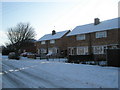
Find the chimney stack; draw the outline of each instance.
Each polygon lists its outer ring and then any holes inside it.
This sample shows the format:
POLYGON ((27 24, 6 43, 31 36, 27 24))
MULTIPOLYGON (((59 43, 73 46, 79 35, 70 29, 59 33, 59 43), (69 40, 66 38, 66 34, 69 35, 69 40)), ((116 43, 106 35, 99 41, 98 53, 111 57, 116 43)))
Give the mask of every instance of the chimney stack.
POLYGON ((52 32, 52 35, 55 35, 56 33, 56 31, 54 29, 52 32))
POLYGON ((99 18, 95 18, 94 21, 94 25, 98 25, 100 23, 100 19, 99 18))

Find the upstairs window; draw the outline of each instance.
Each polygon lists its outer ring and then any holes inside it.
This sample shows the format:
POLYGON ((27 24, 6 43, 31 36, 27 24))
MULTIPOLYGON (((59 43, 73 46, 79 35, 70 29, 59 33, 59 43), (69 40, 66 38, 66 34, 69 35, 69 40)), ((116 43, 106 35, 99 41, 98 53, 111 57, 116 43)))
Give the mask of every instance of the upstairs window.
POLYGON ((45 44, 45 41, 41 41, 41 44, 45 44))
POLYGON ((53 44, 55 43, 55 40, 50 40, 50 43, 53 44))
POLYGON ((85 34, 81 34, 83 35, 77 35, 76 38, 78 40, 85 40, 85 34))
POLYGON ((96 32, 96 38, 102 38, 107 37, 107 32, 105 31, 101 32, 96 32))

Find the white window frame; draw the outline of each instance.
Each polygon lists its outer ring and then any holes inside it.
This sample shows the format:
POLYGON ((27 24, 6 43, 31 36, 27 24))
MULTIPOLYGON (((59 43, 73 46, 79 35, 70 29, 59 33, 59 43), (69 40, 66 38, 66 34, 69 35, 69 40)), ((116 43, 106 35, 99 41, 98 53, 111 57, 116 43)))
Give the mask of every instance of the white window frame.
POLYGON ((88 46, 84 46, 82 47, 77 47, 77 55, 88 55, 88 46))
POLYGON ((40 49, 39 50, 38 48, 37 53, 40 54, 40 49))
POLYGON ((48 53, 52 53, 52 48, 48 48, 48 53))
POLYGON ((107 46, 105 45, 101 46, 93 46, 93 53, 96 54, 105 54, 107 52, 105 52, 107 48, 107 46))
POLYGON ((40 53, 47 53, 47 50, 45 48, 41 48, 40 51, 40 53))
POLYGON ((50 40, 50 43, 53 44, 55 43, 55 40, 50 40))
POLYGON ((46 42, 45 41, 41 41, 41 44, 45 44, 46 42))
POLYGON ((48 48, 48 53, 58 53, 58 48, 56 47, 52 47, 54 48, 48 48))
POLYGON ((53 50, 54 53, 58 53, 58 48, 54 47, 53 50))
POLYGON ((76 49, 75 47, 68 47, 69 55, 75 55, 76 51, 75 53, 76 49))
POLYGON ((76 40, 85 40, 86 36, 85 38, 85 34, 80 34, 76 36, 76 40))
POLYGON ((99 32, 96 32, 96 38, 103 38, 107 37, 107 31, 103 31, 99 32))
POLYGON ((114 49, 118 49, 117 45, 114 45, 110 48, 114 49))

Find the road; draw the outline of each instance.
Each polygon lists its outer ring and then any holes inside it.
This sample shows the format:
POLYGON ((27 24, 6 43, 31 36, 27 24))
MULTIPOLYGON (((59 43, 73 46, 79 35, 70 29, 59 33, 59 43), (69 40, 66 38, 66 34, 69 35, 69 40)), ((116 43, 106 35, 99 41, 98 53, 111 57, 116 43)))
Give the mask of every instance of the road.
POLYGON ((114 67, 103 67, 90 65, 76 64, 72 64, 60 62, 54 61, 41 60, 37 59, 37 60, 25 58, 23 58, 20 60, 8 60, 7 56, 3 56, 2 61, 2 72, 0 72, 0 75, 2 75, 2 88, 117 88, 118 86, 118 68, 114 67))
POLYGON ((12 61, 8 60, 10 61, 6 60, 3 60, 2 63, 2 84, 3 88, 60 88, 61 86, 61 88, 63 87, 58 84, 53 82, 53 80, 50 76, 50 73, 47 72, 39 69, 38 72, 33 73, 34 67, 39 66, 35 63, 31 65, 27 65, 29 64, 23 66, 22 64, 20 67, 20 62, 22 61, 18 61, 14 60, 16 61, 10 60, 12 61), (15 62, 14 64, 12 63, 15 62), (47 79, 48 78, 50 79, 47 79))

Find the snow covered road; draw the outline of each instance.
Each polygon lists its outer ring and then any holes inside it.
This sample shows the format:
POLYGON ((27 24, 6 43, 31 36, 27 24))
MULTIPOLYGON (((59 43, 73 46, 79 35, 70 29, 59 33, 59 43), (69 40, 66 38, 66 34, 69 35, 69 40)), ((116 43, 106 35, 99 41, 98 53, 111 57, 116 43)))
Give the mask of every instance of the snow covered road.
POLYGON ((3 56, 2 65, 2 87, 5 88, 118 88, 118 68, 112 67, 104 67, 88 65, 78 64, 70 64, 61 62, 49 61, 45 60, 41 60, 37 59, 38 60, 23 58, 20 60, 8 60, 6 56, 3 56))
MULTIPOLYGON (((21 66, 19 62, 21 61, 14 61, 10 60, 12 61, 3 61, 2 65, 3 77, 2 76, 3 82, 3 88, 22 88, 20 87, 25 88, 44 88, 51 87, 49 88, 58 87, 62 87, 57 85, 52 81, 54 80, 49 78, 50 73, 48 72, 46 72, 40 69, 40 68, 38 69, 34 67, 36 67, 40 64, 42 64, 38 62, 30 64, 31 65, 25 65, 21 63, 21 66), (35 68, 35 72, 34 70, 35 68), (17 65, 18 64, 20 65, 17 65), (47 79, 48 78, 50 79, 47 79)), ((30 63, 29 60, 28 62, 30 63)))

